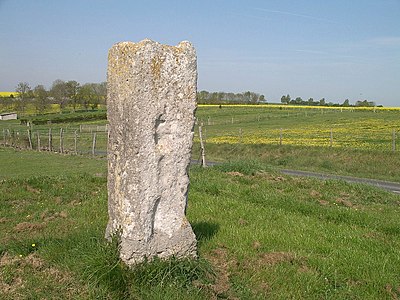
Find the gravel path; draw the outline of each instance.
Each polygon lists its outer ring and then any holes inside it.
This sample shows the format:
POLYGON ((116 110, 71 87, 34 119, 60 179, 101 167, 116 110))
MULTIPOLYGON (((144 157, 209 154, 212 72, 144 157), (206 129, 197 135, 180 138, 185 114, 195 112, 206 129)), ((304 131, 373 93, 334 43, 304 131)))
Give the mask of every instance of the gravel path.
MULTIPOLYGON (((387 190, 396 194, 400 194, 400 183, 387 181, 356 177, 328 174, 320 173, 305 171, 285 169, 281 169, 280 172, 287 175, 294 176, 311 177, 326 180, 332 179, 339 180, 343 180, 350 183, 358 183, 367 184, 387 190)), ((219 165, 219 162, 211 162, 207 161, 207 165, 210 166, 219 165)), ((199 162, 195 160, 191 160, 191 164, 198 164, 199 162)))
POLYGON ((285 175, 297 176, 312 177, 322 179, 332 179, 343 180, 347 182, 354 183, 360 183, 367 184, 381 188, 382 188, 397 194, 400 194, 400 183, 386 181, 363 178, 360 178, 348 176, 334 175, 318 173, 305 171, 293 170, 284 169, 280 171, 285 175))

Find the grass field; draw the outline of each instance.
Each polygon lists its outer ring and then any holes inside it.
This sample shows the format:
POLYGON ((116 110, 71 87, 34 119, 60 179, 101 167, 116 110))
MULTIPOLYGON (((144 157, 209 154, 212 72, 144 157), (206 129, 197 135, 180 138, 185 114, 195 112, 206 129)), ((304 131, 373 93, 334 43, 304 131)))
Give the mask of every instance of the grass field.
MULTIPOLYGON (((16 111, 16 106, 12 103, 7 103, 7 105, 3 104, 2 101, 3 100, 1 97, 9 97, 10 94, 13 94, 16 98, 18 95, 18 93, 12 92, 0 92, 0 109, 0 113, 5 112, 12 112, 16 111)), ((19 113, 20 116, 25 117, 35 115, 38 113, 35 107, 32 103, 28 103, 24 111, 19 113)), ((50 104, 44 109, 43 113, 48 114, 59 114, 61 111, 59 104, 50 104)), ((62 113, 72 113, 74 110, 72 106, 68 106, 62 109, 62 113)), ((75 109, 78 110, 85 110, 84 106, 78 104, 75 109)), ((104 104, 99 104, 97 108, 103 110, 106 108, 104 104)), ((88 110, 91 111, 90 107, 88 110)))
MULTIPOLYGON (((400 175, 398 171, 400 167, 399 155, 400 143, 398 136, 400 129, 400 110, 357 110, 353 111, 330 108, 321 109, 313 108, 254 106, 239 107, 235 106, 201 106, 197 111, 198 124, 203 124, 202 132, 205 139, 206 157, 212 161, 219 161, 236 160, 244 158, 255 158, 260 160, 264 163, 279 168, 294 168, 306 170, 383 179, 396 181, 400 182, 400 175)), ((200 149, 198 145, 198 129, 195 128, 195 139, 197 143, 194 148, 193 158, 198 159, 200 155, 200 149)))
POLYGON ((356 110, 327 108, 323 109, 309 108, 262 106, 241 107, 227 106, 220 108, 216 106, 206 106, 199 109, 197 115, 207 130, 207 142, 214 144, 277 144, 328 147, 351 148, 367 150, 378 150, 387 151, 393 149, 393 131, 400 131, 400 110, 356 110))
POLYGON ((367 186, 336 181, 324 181, 283 176, 262 163, 254 161, 234 162, 207 169, 192 167, 190 171, 191 186, 189 195, 188 216, 198 239, 199 261, 158 261, 128 270, 117 260, 117 244, 105 244, 104 235, 107 218, 106 161, 72 156, 3 149, 0 153, 2 163, 0 185, 0 281, 1 299, 395 299, 400 297, 400 218, 400 196, 367 186))
MULTIPOLYGON (((196 114, 206 139, 207 159, 227 162, 219 166, 205 169, 193 166, 190 170, 191 182, 187 214, 198 239, 199 260, 172 260, 143 264, 130 271, 119 261, 117 240, 109 245, 103 240, 107 217, 106 162, 103 155, 97 158, 34 151, 14 150, 8 146, 0 148, 0 299, 396 299, 400 298, 400 196, 372 187, 339 181, 296 178, 279 174, 280 167, 400 181, 399 151, 393 151, 392 131, 400 129, 399 110, 345 110, 280 107, 200 106, 196 114), (330 127, 333 132, 333 146, 330 145, 330 127)), ((90 150, 92 131, 105 125, 104 120, 86 122, 34 125, 32 129, 34 150, 36 133, 44 137, 52 129, 54 146, 59 143, 58 133, 62 127, 66 135, 79 131, 81 147, 90 150)), ((27 127, 16 121, 0 122, 0 132, 13 132, 15 139, 7 142, 23 142, 27 127)), ((193 159, 199 158, 198 137, 194 138, 193 159)), ((105 149, 106 139, 98 132, 98 147, 105 149)), ((71 134, 65 142, 65 147, 72 147, 73 141, 71 134)))
MULTIPOLYGON (((196 113, 199 124, 203 123, 203 134, 206 144, 206 158, 211 161, 222 161, 237 160, 244 157, 259 159, 262 163, 278 168, 289 168, 390 180, 400 182, 400 162, 399 158, 400 144, 399 134, 400 128, 400 110, 394 108, 390 110, 383 108, 358 109, 324 108, 263 105, 255 106, 224 106, 220 110, 219 106, 199 106, 196 113)), ((74 152, 75 131, 77 134, 77 143, 78 153, 91 154, 93 136, 92 131, 97 131, 96 142, 96 152, 104 156, 106 150, 107 136, 104 130, 105 120, 96 121, 35 125, 31 128, 33 148, 37 149, 37 133, 41 138, 41 147, 47 147, 49 129, 52 129, 53 145, 55 151, 59 151, 60 139, 59 135, 61 127, 65 138, 64 145, 67 153, 74 152)), ((4 133, 10 135, 14 134, 15 143, 21 147, 28 147, 27 126, 15 121, 1 121, 0 126, 0 144, 4 144, 4 133)), ((197 160, 200 156, 199 148, 198 127, 195 126, 195 144, 193 150, 193 159, 197 160)), ((45 117, 50 119, 71 116, 76 114, 56 114, 45 117)), ((12 143, 12 136, 7 136, 7 143, 12 143)))

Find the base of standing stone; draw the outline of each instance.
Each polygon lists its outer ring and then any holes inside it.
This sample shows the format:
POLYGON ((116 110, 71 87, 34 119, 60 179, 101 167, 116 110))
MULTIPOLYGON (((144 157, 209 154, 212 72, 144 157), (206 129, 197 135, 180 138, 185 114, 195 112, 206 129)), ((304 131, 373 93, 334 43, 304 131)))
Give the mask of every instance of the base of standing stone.
POLYGON ((150 261, 155 257, 163 259, 172 257, 179 258, 185 258, 189 257, 193 258, 197 258, 197 247, 195 237, 189 223, 188 226, 175 233, 177 235, 170 237, 162 233, 154 233, 154 238, 147 242, 135 240, 126 239, 122 246, 121 244, 120 255, 121 259, 129 265, 134 265, 146 261, 150 261), (191 243, 182 244, 182 240, 191 241, 191 243))

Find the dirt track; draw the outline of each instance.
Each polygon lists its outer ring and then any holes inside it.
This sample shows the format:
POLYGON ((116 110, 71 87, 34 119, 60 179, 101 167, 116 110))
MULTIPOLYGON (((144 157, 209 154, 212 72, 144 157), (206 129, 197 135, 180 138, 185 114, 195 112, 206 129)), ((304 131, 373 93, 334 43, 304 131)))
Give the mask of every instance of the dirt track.
POLYGON ((385 181, 365 178, 361 178, 346 176, 336 175, 317 173, 305 171, 293 170, 284 169, 280 171, 285 175, 297 176, 312 177, 322 179, 328 179, 343 180, 347 182, 368 184, 374 186, 385 189, 394 193, 400 194, 400 183, 385 181))

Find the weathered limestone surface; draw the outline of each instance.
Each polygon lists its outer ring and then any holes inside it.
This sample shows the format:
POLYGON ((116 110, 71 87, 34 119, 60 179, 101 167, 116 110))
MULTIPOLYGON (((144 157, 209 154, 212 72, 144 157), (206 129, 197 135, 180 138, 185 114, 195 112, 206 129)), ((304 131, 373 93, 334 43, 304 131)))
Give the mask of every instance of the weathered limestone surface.
POLYGON ((108 120, 110 129, 108 147, 108 199, 109 221, 106 231, 107 239, 118 233, 121 239, 120 257, 126 264, 131 265, 156 256, 163 258, 171 256, 179 257, 196 256, 196 238, 185 216, 189 181, 188 172, 193 135, 194 113, 196 106, 197 68, 195 49, 189 42, 182 42, 175 47, 163 45, 149 40, 144 40, 138 43, 124 42, 114 45, 109 51, 107 80, 108 88, 108 120))

